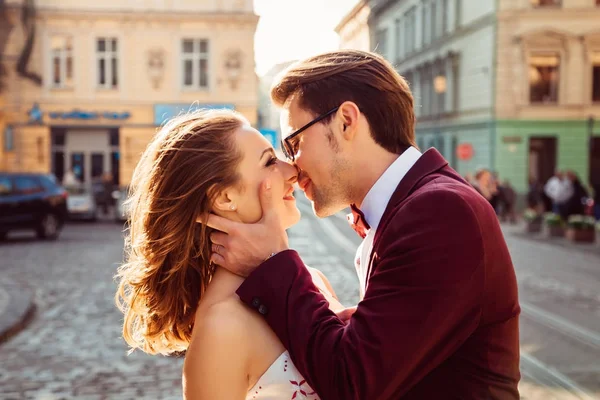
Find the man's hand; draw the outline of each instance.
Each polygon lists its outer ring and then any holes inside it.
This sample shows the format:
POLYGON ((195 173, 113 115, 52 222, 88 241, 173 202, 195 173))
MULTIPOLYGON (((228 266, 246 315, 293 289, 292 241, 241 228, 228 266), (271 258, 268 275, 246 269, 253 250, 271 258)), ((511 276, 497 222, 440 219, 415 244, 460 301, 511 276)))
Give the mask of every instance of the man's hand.
POLYGON ((229 220, 213 214, 209 216, 208 221, 197 220, 201 223, 205 222, 210 227, 217 230, 211 234, 212 250, 211 261, 238 275, 246 277, 272 254, 289 249, 288 238, 273 204, 271 184, 267 179, 261 186, 259 196, 263 214, 261 220, 254 224, 246 224, 229 220))
POLYGON ((336 314, 340 320, 346 324, 347 324, 350 319, 357 309, 357 305, 353 307, 348 307, 336 312, 336 314))

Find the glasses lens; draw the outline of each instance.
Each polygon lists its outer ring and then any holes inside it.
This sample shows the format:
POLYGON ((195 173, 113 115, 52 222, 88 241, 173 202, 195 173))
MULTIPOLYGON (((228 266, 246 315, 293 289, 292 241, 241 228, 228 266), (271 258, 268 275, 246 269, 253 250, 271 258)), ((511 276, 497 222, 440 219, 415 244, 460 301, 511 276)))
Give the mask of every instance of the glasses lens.
POLYGON ((284 139, 281 143, 282 151, 284 155, 287 159, 291 159, 291 156, 288 148, 287 143, 284 139))

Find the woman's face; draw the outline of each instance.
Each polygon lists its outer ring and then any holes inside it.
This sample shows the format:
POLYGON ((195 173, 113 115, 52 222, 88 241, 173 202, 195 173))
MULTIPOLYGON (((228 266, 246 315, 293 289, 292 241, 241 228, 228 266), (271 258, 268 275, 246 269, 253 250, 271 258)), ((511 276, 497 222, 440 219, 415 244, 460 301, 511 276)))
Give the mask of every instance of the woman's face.
POLYGON ((241 177, 241 183, 236 187, 227 189, 220 195, 218 200, 221 204, 218 208, 222 215, 230 219, 246 223, 255 223, 261 219, 263 212, 260 205, 259 194, 260 187, 266 179, 271 180, 272 202, 281 218, 285 230, 299 221, 300 213, 296 205, 296 201, 293 195, 293 185, 297 180, 297 169, 292 165, 278 159, 270 142, 256 130, 248 125, 244 125, 234 133, 238 147, 242 154, 242 159, 238 167, 238 172, 241 177), (231 210, 232 205, 236 210, 231 210))

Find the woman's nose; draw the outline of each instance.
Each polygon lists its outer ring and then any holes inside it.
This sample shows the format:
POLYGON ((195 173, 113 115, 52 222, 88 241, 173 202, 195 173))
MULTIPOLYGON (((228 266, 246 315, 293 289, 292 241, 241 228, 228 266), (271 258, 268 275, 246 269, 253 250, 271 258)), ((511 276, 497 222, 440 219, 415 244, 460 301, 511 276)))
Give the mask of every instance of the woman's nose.
POLYGON ((285 161, 283 161, 282 170, 283 176, 286 181, 292 184, 298 181, 298 174, 299 173, 298 168, 294 165, 296 164, 291 164, 285 161))

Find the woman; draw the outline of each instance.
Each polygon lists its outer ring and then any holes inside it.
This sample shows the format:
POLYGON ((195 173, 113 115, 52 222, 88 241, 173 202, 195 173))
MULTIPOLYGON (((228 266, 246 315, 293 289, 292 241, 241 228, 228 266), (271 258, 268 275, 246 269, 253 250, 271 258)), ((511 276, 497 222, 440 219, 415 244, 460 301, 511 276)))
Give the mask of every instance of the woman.
MULTIPOLYGON (((296 370, 283 346, 259 314, 245 307, 235 293, 243 279, 211 263, 210 228, 195 222, 200 217, 207 217, 211 212, 230 219, 247 223, 257 222, 262 215, 258 194, 259 184, 267 178, 271 180, 275 204, 287 228, 298 222, 300 215, 293 196, 293 185, 297 179, 296 167, 278 160, 270 143, 235 111, 197 112, 176 118, 165 125, 148 146, 134 172, 131 184, 129 250, 127 261, 119 270, 118 304, 125 315, 123 336, 133 350, 137 348, 151 354, 167 354, 186 351, 183 373, 184 396, 188 399, 267 399, 293 398, 294 394, 305 394, 309 400, 319 398, 296 370)), ((335 311, 343 309, 326 279, 317 270, 311 271, 315 284, 335 311)))

